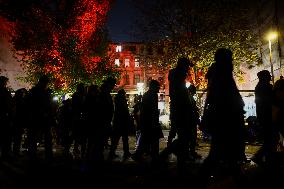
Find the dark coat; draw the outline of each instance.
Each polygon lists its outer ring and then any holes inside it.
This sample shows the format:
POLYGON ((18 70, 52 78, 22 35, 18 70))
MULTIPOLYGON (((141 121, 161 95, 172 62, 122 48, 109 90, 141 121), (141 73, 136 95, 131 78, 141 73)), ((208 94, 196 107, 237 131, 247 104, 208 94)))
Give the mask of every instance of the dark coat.
POLYGON ((159 122, 159 116, 158 101, 158 97, 157 93, 154 93, 150 91, 147 91, 143 96, 141 106, 141 132, 143 134, 147 137, 155 139, 156 138, 161 138, 161 128, 159 122))
POLYGON ((131 121, 130 120, 130 116, 128 108, 127 100, 124 96, 117 94, 114 100, 115 104, 115 108, 113 122, 113 126, 114 130, 119 132, 128 133, 130 130, 131 121))

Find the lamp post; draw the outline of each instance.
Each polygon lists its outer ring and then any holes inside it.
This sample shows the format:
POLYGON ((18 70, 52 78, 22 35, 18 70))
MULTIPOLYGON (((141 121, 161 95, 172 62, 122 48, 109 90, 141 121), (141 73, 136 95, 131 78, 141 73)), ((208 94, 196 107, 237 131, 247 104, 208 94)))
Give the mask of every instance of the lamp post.
POLYGON ((267 38, 269 42, 269 58, 271 69, 272 82, 274 85, 274 72, 272 60, 272 45, 271 41, 277 38, 277 34, 276 32, 272 32, 268 34, 267 37, 267 38))

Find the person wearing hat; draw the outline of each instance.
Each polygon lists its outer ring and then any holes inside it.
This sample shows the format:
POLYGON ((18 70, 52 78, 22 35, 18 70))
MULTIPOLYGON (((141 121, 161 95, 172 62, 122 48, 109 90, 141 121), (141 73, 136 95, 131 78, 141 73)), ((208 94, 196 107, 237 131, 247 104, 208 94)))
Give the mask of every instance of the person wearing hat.
POLYGON ((8 78, 4 76, 0 76, 0 149, 1 155, 0 160, 5 160, 9 158, 9 154, 11 146, 11 138, 10 125, 12 109, 12 97, 10 92, 8 91, 7 86, 8 78))
POLYGON ((259 72, 258 71, 257 76, 259 80, 255 88, 255 93, 256 113, 257 119, 263 140, 263 144, 259 151, 255 154, 252 160, 257 163, 263 163, 264 158, 267 158, 270 153, 273 149, 273 142, 274 134, 272 126, 272 105, 273 87, 271 83, 270 84, 271 78, 271 76, 269 71, 267 70, 263 70, 259 72))

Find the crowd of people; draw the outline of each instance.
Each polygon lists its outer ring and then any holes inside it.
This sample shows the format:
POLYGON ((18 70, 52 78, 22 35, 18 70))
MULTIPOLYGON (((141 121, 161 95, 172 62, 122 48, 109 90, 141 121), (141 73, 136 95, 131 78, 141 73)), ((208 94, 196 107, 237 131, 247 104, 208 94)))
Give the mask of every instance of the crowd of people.
MULTIPOLYGON (((50 81, 47 76, 41 77, 36 85, 28 91, 24 89, 18 89, 13 97, 7 88, 8 77, 0 76, 0 141, 1 161, 10 158, 11 154, 19 156, 25 130, 27 134, 26 144, 30 160, 37 160, 37 147, 39 142, 44 141, 45 155, 46 160, 52 160, 53 156, 52 146, 53 144, 51 128, 58 124, 60 129, 58 135, 60 143, 64 148, 63 153, 65 157, 72 157, 70 149, 73 145, 73 154, 79 154, 81 158, 89 162, 100 162, 106 159, 113 159, 117 157, 116 151, 120 138, 122 138, 124 159, 132 158, 140 162, 144 154, 150 154, 154 166, 165 162, 170 153, 174 153, 177 157, 177 167, 180 172, 184 173, 188 159, 194 160, 202 157, 196 151, 197 126, 211 135, 211 146, 209 154, 204 161, 201 171, 204 177, 208 177, 211 170, 221 162, 226 163, 238 171, 240 162, 246 161, 244 137, 244 103, 233 77, 233 54, 229 49, 221 48, 215 52, 215 61, 210 67, 206 76, 208 82, 206 98, 202 117, 200 114, 193 96, 196 92, 195 86, 186 87, 186 80, 189 68, 195 66, 188 58, 182 57, 178 59, 176 67, 169 71, 170 114, 171 128, 168 139, 167 147, 160 152, 159 147, 159 140, 164 137, 159 121, 158 94, 161 84, 155 80, 150 80, 148 92, 137 98, 133 113, 136 121, 137 143, 135 153, 131 155, 128 141, 129 133, 133 126, 127 103, 126 93, 124 89, 120 89, 113 99, 111 93, 117 82, 114 78, 106 78, 101 86, 95 85, 86 86, 82 83, 78 83, 76 91, 70 99, 64 100, 61 106, 57 109, 52 102, 52 91, 47 87, 50 81), (105 148, 109 148, 109 157, 104 157, 105 148)), ((269 71, 264 70, 258 73, 259 82, 255 88, 256 106, 258 123, 263 130, 264 145, 252 160, 259 162, 268 162, 276 150, 280 134, 284 134, 283 110, 284 102, 284 81, 281 77, 274 85, 270 84, 271 78, 269 71)))

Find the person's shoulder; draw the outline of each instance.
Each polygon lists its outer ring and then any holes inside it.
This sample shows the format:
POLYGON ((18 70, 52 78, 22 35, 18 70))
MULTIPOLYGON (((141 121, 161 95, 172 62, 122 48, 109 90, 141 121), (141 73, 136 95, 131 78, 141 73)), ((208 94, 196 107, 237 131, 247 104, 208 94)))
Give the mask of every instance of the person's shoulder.
POLYGON ((144 93, 142 97, 142 102, 146 100, 145 99, 149 98, 149 97, 151 93, 148 91, 144 93))
POLYGON ((36 86, 35 86, 33 87, 29 90, 30 95, 31 94, 33 94, 37 92, 38 91, 38 87, 36 86))

